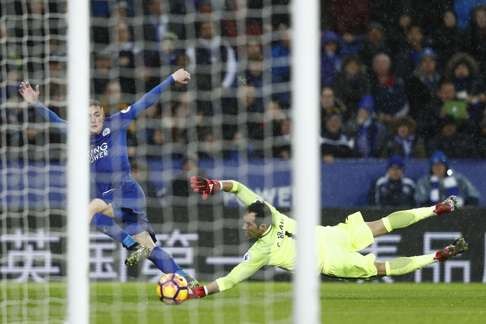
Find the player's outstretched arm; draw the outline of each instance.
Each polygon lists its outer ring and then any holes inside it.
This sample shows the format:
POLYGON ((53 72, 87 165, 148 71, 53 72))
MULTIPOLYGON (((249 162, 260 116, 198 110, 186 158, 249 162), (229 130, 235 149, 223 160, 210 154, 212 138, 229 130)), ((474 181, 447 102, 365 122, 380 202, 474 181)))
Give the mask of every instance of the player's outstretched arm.
POLYGON ((250 277, 254 274, 266 264, 267 264, 267 259, 266 254, 259 253, 259 250, 250 249, 245 256, 244 260, 236 266, 225 276, 219 278, 207 285, 203 286, 199 286, 192 289, 191 294, 191 298, 201 298, 214 293, 222 292, 231 288, 250 277))
POLYGON ((191 78, 190 73, 185 70, 181 68, 173 73, 166 79, 161 83, 152 89, 144 95, 138 100, 124 111, 127 114, 133 119, 137 117, 141 112, 155 104, 159 99, 161 94, 174 83, 187 84, 191 78))
POLYGON ((257 194, 242 184, 237 181, 231 180, 214 180, 203 178, 204 177, 193 176, 190 180, 192 190, 200 194, 203 199, 207 199, 209 196, 213 195, 217 192, 222 191, 234 193, 241 202, 247 206, 253 203, 258 200, 262 200, 257 194))
POLYGON ((55 113, 39 102, 40 93, 38 84, 34 89, 29 82, 24 80, 19 85, 19 94, 23 97, 24 101, 36 108, 37 111, 42 114, 43 118, 47 119, 49 122, 56 123, 64 123, 66 122, 55 113))

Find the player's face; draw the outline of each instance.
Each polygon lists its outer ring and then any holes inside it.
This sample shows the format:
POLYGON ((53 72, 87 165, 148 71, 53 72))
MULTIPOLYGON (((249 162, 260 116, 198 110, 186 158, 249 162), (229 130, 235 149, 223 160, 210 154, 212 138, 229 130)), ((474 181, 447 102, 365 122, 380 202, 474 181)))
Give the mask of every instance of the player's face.
POLYGON ((93 134, 99 134, 102 130, 104 122, 104 117, 105 119, 103 108, 99 106, 97 106, 91 105, 89 109, 90 131, 93 134))
POLYGON ((256 220, 256 214, 253 212, 249 212, 251 213, 246 213, 243 217, 243 225, 242 229, 243 229, 247 238, 252 239, 256 239, 260 238, 267 228, 267 225, 261 224, 257 227, 256 220))

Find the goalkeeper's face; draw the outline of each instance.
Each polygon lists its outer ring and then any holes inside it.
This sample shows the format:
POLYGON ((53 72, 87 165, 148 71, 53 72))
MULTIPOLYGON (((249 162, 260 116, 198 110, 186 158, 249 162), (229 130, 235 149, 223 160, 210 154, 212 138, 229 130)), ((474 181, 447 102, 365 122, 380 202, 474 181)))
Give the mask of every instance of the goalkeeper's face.
POLYGON ((102 130, 104 122, 105 116, 104 111, 102 107, 98 105, 91 105, 89 109, 90 130, 91 134, 99 134, 102 130))
POLYGON ((257 239, 261 237, 265 232, 268 228, 269 225, 265 224, 257 224, 256 219, 256 213, 254 212, 247 212, 243 217, 243 225, 242 229, 244 230, 246 236, 250 239, 257 239))

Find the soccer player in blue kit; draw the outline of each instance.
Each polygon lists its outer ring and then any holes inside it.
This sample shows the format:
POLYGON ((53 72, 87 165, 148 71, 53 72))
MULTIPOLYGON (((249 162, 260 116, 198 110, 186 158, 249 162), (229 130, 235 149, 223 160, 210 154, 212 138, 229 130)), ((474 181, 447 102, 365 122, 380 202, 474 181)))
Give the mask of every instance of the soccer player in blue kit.
MULTIPOLYGON (((106 117, 103 108, 99 102, 91 100, 89 110, 90 132, 90 149, 89 158, 91 173, 91 201, 89 205, 89 220, 99 230, 119 242, 125 247, 132 251, 126 261, 126 265, 134 265, 147 256, 163 273, 177 273, 186 278, 190 286, 197 286, 197 281, 180 268, 171 257, 160 247, 156 245, 155 234, 147 218, 145 196, 141 187, 131 175, 127 149, 127 129, 130 123, 142 112, 156 103, 162 93, 174 83, 187 84, 190 79, 190 74, 183 69, 178 69, 164 81, 152 89, 136 102, 122 111, 106 117)), ((25 101, 34 107, 36 111, 51 123, 62 124, 67 122, 38 101, 40 92, 38 86, 34 89, 28 82, 22 81, 19 87, 19 92, 25 101)))

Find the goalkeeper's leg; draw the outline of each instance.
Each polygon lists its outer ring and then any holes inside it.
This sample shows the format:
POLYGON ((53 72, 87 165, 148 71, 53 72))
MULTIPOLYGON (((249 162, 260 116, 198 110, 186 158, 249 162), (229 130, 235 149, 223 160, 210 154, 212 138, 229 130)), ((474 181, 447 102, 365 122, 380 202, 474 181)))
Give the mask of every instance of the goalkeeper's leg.
POLYGON ((454 196, 452 196, 434 206, 418 208, 400 211, 395 212, 379 220, 367 223, 375 237, 391 232, 394 230, 407 227, 431 216, 437 216, 449 213, 455 210, 456 206, 456 200, 454 196))
POLYGON ((455 240, 453 243, 448 245, 442 249, 438 250, 433 253, 424 255, 409 257, 400 257, 384 262, 374 262, 377 269, 377 275, 397 276, 409 273, 433 263, 445 261, 467 250, 468 246, 467 242, 462 237, 455 240))

